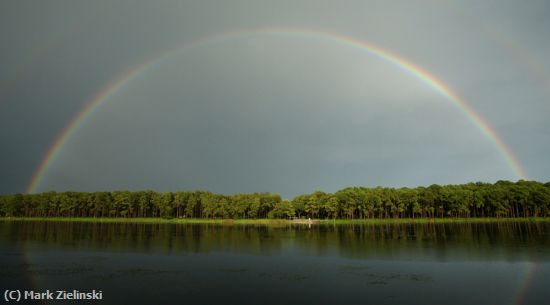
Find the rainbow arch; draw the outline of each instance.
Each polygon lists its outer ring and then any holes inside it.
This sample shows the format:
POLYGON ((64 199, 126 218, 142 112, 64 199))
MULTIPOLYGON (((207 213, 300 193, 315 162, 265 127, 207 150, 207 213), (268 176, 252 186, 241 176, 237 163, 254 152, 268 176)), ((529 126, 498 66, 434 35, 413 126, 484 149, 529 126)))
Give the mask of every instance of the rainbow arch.
POLYGON ((527 179, 527 175, 514 154, 488 122, 473 109, 465 100, 460 97, 447 85, 426 70, 405 59, 366 41, 337 33, 309 29, 276 27, 244 29, 207 36, 185 43, 151 58, 115 77, 86 103, 84 107, 70 121, 57 136, 49 148, 32 176, 25 193, 35 193, 51 165, 62 150, 68 139, 75 134, 84 122, 113 96, 129 83, 148 70, 174 55, 189 49, 229 40, 252 34, 280 34, 318 38, 330 42, 362 50, 391 64, 420 80, 449 101, 465 115, 493 144, 501 154, 509 166, 520 179, 527 179))

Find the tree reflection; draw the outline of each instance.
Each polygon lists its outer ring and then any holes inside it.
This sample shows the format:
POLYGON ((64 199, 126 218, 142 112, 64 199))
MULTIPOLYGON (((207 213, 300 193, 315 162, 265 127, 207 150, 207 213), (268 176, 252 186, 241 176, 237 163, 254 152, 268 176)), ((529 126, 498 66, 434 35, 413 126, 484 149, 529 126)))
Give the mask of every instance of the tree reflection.
POLYGON ((520 222, 484 223, 413 224, 329 225, 312 226, 302 225, 283 226, 241 225, 114 223, 12 221, 0 223, 0 239, 18 245, 38 243, 56 248, 60 247, 68 249, 126 252, 159 252, 180 255, 219 252, 245 253, 255 255, 276 255, 298 253, 320 256, 338 256, 361 259, 448 260, 497 260, 516 261, 523 260, 550 261, 550 254, 547 250, 550 246, 550 224, 541 222, 532 223, 520 222))

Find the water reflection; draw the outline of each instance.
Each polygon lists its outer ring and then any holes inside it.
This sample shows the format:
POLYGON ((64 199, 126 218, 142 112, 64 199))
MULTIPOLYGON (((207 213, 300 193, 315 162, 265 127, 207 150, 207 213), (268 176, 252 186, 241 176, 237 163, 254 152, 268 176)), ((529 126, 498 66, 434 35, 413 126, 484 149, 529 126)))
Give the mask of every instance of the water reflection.
POLYGON ((439 224, 280 226, 131 224, 119 224, 75 222, 0 222, 0 288, 41 290, 52 289, 102 290, 106 299, 100 304, 312 304, 546 304, 550 294, 546 286, 550 279, 550 225, 545 223, 439 224))
POLYGON ((241 225, 188 224, 184 225, 128 223, 44 222, 15 222, 0 222, 0 240, 16 244, 36 244, 56 248, 119 251, 123 252, 194 253, 227 252, 260 255, 298 254, 302 255, 333 256, 362 259, 408 259, 441 261, 454 260, 550 261, 550 223, 527 223, 523 222, 489 223, 355 225, 319 225, 265 226, 241 225))

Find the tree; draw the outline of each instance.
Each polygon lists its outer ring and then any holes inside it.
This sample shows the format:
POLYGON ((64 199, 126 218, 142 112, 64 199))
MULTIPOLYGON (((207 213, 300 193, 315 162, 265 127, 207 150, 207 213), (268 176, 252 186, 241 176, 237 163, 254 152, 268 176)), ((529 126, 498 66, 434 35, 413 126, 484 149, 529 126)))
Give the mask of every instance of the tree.
POLYGON ((271 215, 274 216, 269 218, 290 218, 294 216, 295 214, 294 209, 292 205, 289 201, 285 199, 280 202, 275 204, 274 208, 271 213, 271 215))

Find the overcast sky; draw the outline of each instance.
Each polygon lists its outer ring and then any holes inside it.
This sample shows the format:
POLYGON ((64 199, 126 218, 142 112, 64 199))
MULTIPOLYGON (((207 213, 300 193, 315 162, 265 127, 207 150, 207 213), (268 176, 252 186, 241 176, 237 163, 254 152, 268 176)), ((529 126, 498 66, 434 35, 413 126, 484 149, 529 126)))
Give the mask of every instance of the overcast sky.
POLYGON ((69 1, 0 1, 0 193, 24 192, 55 139, 91 98, 121 74, 175 48, 201 39, 205 42, 173 52, 126 83, 70 136, 37 186, 37 191, 82 191, 151 189, 161 191, 192 190, 198 189, 230 194, 241 192, 277 192, 288 198, 317 190, 334 191, 347 186, 409 186, 519 179, 501 152, 450 100, 410 73, 363 50, 323 37, 301 34, 287 30, 276 34, 253 30, 266 27, 289 28, 338 33, 380 47, 428 71, 471 105, 493 128, 516 158, 531 180, 550 181, 550 1, 461 1, 282 1, 69 1), (248 28, 245 34, 206 39, 248 28))

